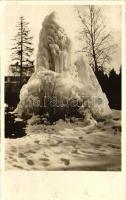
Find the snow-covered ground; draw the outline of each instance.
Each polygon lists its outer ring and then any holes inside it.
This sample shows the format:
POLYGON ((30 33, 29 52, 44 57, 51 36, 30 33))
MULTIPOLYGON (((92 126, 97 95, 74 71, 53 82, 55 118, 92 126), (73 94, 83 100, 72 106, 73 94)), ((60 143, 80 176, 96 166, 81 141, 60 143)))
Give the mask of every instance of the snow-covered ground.
POLYGON ((26 131, 27 135, 21 138, 13 139, 5 139, 6 157, 6 169, 21 170, 94 170, 121 170, 121 113, 120 111, 112 110, 112 118, 107 119, 103 122, 99 122, 97 125, 88 127, 89 126, 84 127, 84 123, 81 121, 77 121, 73 123, 67 123, 61 120, 60 120, 54 125, 40 125, 42 124, 34 125, 28 125, 26 131))

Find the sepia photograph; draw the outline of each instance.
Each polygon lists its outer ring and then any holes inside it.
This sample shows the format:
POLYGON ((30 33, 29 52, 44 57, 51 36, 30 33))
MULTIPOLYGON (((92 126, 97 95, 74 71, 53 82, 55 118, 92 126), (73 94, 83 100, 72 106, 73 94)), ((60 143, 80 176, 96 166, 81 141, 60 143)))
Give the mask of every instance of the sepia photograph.
POLYGON ((121 135, 122 131, 121 127, 122 93, 121 95, 122 65, 122 5, 84 5, 79 3, 75 5, 55 5, 34 5, 8 4, 4 6, 4 89, 4 95, 5 141, 5 170, 24 170, 57 171, 121 171, 121 135))

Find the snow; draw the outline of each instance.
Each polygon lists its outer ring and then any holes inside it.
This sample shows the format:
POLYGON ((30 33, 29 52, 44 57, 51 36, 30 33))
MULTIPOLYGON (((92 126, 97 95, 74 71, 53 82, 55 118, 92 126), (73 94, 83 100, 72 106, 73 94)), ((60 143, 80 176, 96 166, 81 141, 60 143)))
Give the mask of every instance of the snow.
POLYGON ((6 155, 5 154, 6 164, 6 169, 14 169, 18 170, 22 169, 27 170, 110 170, 121 170, 121 134, 119 129, 120 127, 120 111, 112 110, 112 118, 107 118, 104 122, 100 122, 96 125, 90 126, 84 126, 83 121, 79 120, 74 123, 66 122, 60 119, 55 125, 48 125, 36 124, 36 120, 37 122, 35 115, 28 125, 26 130, 27 134, 24 138, 10 139, 5 139, 6 155), (119 128, 116 130, 114 127, 119 128))

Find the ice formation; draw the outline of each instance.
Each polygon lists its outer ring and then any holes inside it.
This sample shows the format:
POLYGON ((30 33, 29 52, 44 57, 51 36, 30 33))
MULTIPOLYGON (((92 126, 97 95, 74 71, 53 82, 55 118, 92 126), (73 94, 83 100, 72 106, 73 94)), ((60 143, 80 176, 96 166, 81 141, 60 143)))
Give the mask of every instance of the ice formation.
POLYGON ((40 114, 47 113, 51 114, 53 111, 53 117, 59 112, 59 116, 64 114, 65 115, 71 115, 71 111, 75 110, 82 115, 87 119, 87 116, 96 119, 103 117, 110 113, 110 109, 108 105, 108 101, 99 84, 96 78, 94 73, 91 68, 84 60, 83 56, 79 55, 75 62, 71 52, 72 45, 70 39, 65 32, 64 28, 62 28, 55 12, 53 12, 45 18, 44 23, 43 21, 41 32, 40 30, 39 43, 36 63, 36 72, 32 75, 27 84, 23 86, 20 92, 20 101, 15 111, 19 116, 24 117, 30 117, 34 114, 40 114), (53 104, 51 108, 50 102, 53 104), (45 100, 47 100, 45 105, 45 100))
POLYGON ((71 63, 71 42, 69 38, 66 34, 64 30, 59 24, 60 23, 58 19, 57 14, 54 12, 45 18, 45 19, 42 25, 42 30, 41 28, 39 39, 39 43, 37 57, 37 66, 43 66, 44 68, 58 72, 62 72, 66 70, 70 67, 71 63))

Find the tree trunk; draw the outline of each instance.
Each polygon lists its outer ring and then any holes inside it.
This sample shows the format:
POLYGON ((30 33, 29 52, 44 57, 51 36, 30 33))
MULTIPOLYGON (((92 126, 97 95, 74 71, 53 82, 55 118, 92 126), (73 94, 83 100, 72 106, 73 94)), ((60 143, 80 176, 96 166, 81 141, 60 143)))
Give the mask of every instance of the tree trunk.
POLYGON ((95 44, 94 38, 93 25, 93 11, 91 8, 90 13, 91 27, 91 33, 90 34, 91 38, 92 48, 94 63, 94 70, 93 68, 94 72, 97 70, 97 62, 95 50, 94 44, 95 44))
POLYGON ((20 89, 22 86, 22 73, 23 75, 22 71, 23 65, 22 67, 23 62, 22 64, 23 56, 23 40, 22 36, 23 32, 22 34, 23 29, 23 25, 22 18, 21 19, 21 52, 20 65, 20 89))

